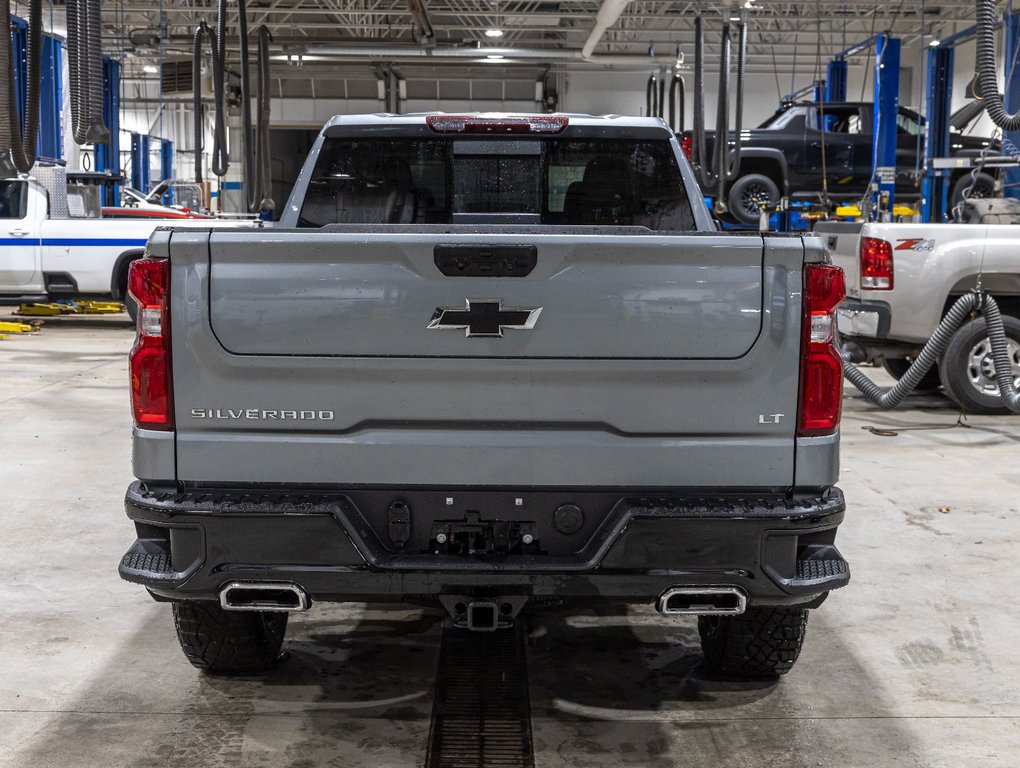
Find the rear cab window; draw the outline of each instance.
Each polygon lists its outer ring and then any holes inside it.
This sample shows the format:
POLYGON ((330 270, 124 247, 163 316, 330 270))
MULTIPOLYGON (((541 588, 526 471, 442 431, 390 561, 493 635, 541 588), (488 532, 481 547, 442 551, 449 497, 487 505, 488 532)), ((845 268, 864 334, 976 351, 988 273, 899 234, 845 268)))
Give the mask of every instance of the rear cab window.
POLYGON ((652 139, 536 137, 532 136, 488 137, 425 136, 401 138, 347 138, 326 136, 312 173, 297 226, 320 227, 332 224, 514 224, 562 226, 639 226, 655 231, 695 231, 697 227, 671 142, 666 137, 652 139))
POLYGON ((0 180, 0 219, 23 219, 27 214, 27 183, 20 180, 0 180))

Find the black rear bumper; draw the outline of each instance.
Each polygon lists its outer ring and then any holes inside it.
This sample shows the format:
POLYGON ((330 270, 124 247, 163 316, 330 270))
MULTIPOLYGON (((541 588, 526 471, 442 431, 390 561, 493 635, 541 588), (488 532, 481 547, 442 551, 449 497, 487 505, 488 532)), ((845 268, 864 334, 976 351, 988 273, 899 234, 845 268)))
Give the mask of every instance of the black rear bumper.
POLYGON ((458 554, 437 545, 436 532, 449 530, 451 512, 442 510, 443 492, 358 491, 308 494, 203 492, 152 493, 136 482, 127 491, 126 510, 136 527, 138 539, 122 559, 119 572, 124 579, 145 585, 158 599, 214 599, 225 584, 236 582, 288 582, 297 585, 315 601, 417 601, 446 595, 521 596, 532 599, 605 600, 651 604, 670 586, 738 586, 753 604, 812 604, 849 581, 849 567, 834 546, 835 533, 846 509, 842 493, 834 487, 821 496, 792 498, 779 494, 705 497, 602 494, 472 492, 469 521, 496 527, 496 539, 507 538, 500 522, 515 514, 500 511, 514 506, 535 541, 508 551, 458 554), (568 497, 590 511, 582 529, 569 537, 552 529, 552 509, 568 497), (384 516, 375 499, 399 497, 409 513, 384 516))

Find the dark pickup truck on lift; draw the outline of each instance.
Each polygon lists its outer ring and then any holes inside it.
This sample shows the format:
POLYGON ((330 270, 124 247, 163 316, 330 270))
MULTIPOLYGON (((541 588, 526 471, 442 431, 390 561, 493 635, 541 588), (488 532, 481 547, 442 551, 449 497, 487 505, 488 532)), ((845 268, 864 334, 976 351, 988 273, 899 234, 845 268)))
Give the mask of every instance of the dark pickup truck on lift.
MULTIPOLYGON (((777 205, 781 196, 818 199, 823 195, 823 169, 829 198, 833 200, 857 200, 866 192, 872 177, 874 112, 872 102, 819 103, 787 103, 760 126, 743 132, 739 176, 727 186, 726 201, 729 211, 739 222, 757 224, 762 206, 771 209, 777 205)), ((919 196, 919 157, 923 153, 926 128, 925 119, 910 109, 900 107, 897 116, 897 167, 896 194, 907 198, 919 196)), ((952 201, 959 201, 967 187, 973 186, 968 196, 981 197, 990 195, 994 187, 994 177, 980 172, 973 181, 968 171, 961 171, 952 177, 952 201)), ((952 132, 951 137, 953 156, 977 156, 988 148, 999 151, 993 139, 952 132)), ((689 158, 693 136, 688 132, 682 140, 689 158)), ((710 154, 715 132, 706 132, 707 149, 710 154)), ((954 114, 953 126, 960 126, 954 114)))

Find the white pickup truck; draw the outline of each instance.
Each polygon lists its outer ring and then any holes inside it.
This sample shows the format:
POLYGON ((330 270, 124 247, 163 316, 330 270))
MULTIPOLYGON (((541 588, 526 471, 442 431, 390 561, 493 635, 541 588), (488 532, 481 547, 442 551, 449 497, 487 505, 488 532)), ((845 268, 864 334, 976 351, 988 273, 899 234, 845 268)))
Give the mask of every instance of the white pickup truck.
POLYGON ((62 218, 51 215, 50 192, 39 180, 31 177, 13 179, 0 179, 0 304, 16 304, 65 298, 101 298, 126 299, 128 263, 143 255, 145 243, 156 228, 170 224, 176 227, 238 226, 239 222, 220 222, 207 219, 189 219, 184 214, 169 221, 165 218, 62 218))
MULTIPOLYGON (((822 223, 814 227, 831 251, 833 263, 844 269, 848 294, 838 313, 838 327, 845 349, 855 361, 880 362, 889 373, 899 379, 928 340, 953 302, 964 294, 979 287, 994 297, 1001 308, 1015 377, 1020 385, 1020 225, 1006 224, 822 223)), ((967 413, 1007 413, 1000 398, 983 317, 965 324, 955 335, 937 367, 922 380, 921 388, 935 389, 941 386, 967 413)))

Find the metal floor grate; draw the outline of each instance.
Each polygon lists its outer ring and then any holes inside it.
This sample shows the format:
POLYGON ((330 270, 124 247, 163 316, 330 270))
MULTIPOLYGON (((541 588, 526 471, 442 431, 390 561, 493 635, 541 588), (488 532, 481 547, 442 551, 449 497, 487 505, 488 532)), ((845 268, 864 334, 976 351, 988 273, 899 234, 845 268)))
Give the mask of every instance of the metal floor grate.
POLYGON ((425 768, 534 768, 534 760, 530 719, 530 707, 522 623, 518 622, 513 628, 487 633, 472 632, 445 627, 441 647, 427 757, 425 768))

